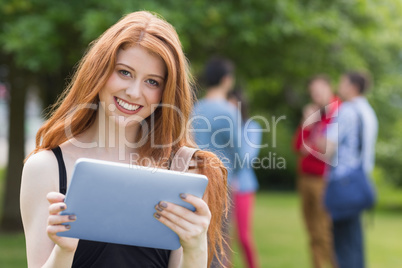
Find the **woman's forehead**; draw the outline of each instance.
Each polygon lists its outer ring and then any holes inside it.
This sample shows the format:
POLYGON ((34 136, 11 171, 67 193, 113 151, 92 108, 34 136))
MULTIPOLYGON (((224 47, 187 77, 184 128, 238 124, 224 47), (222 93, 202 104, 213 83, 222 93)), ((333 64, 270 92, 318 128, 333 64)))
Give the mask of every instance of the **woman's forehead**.
POLYGON ((162 58, 158 55, 139 45, 131 46, 124 48, 119 49, 117 55, 116 64, 124 64, 129 66, 136 70, 139 69, 143 70, 145 72, 151 72, 159 75, 164 77, 166 73, 166 69, 165 64, 162 58))

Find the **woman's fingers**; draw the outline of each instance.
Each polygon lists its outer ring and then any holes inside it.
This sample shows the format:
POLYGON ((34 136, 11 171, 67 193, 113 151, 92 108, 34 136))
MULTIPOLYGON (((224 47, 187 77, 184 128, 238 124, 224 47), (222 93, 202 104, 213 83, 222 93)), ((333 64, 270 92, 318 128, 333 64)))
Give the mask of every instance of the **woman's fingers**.
POLYGON ((191 204, 196 208, 195 212, 193 212, 188 209, 181 206, 164 201, 159 202, 157 206, 155 208, 160 211, 166 209, 169 211, 178 215, 182 215, 186 217, 195 214, 201 216, 205 216, 209 218, 210 219, 211 218, 211 214, 209 209, 208 206, 204 200, 195 196, 187 194, 181 194, 180 197, 186 202, 191 204))
POLYGON ((47 229, 48 235, 54 235, 59 232, 63 232, 70 229, 70 225, 62 225, 65 223, 73 222, 77 219, 75 215, 60 215, 60 212, 64 211, 67 207, 65 203, 64 204, 65 195, 57 192, 51 192, 47 194, 47 200, 50 202, 49 209, 48 225, 47 229))
POLYGON ((179 205, 164 201, 160 201, 155 207, 156 211, 159 213, 164 215, 171 214, 175 215, 181 218, 185 219, 193 224, 197 222, 197 215, 196 215, 191 211, 190 210, 179 205))
POLYGON ((58 214, 66 209, 66 204, 62 202, 57 202, 59 203, 54 203, 49 206, 49 214, 54 215, 58 214))
POLYGON ((182 199, 193 205, 197 210, 194 212, 188 209, 178 205, 164 201, 162 201, 155 206, 156 212, 153 216, 158 220, 173 231, 179 236, 181 245, 187 250, 199 249, 207 244, 207 232, 211 217, 211 214, 207 205, 203 200, 197 197, 189 195, 181 195, 182 199))
POLYGON ((154 215, 158 220, 177 234, 182 242, 182 245, 192 245, 191 247, 201 244, 199 242, 201 237, 206 236, 207 229, 195 224, 191 224, 180 218, 170 217, 172 214, 168 216, 166 214, 162 215, 164 213, 156 212, 154 215), (186 225, 188 227, 182 227, 186 225))
POLYGON ((66 196, 62 194, 57 192, 49 192, 47 195, 47 199, 50 204, 61 202, 64 202, 65 197, 66 196))
MULTIPOLYGON (((193 212, 183 207, 166 201, 162 201, 155 206, 156 211, 155 216, 157 219, 165 224, 165 220, 186 231, 192 233, 199 234, 207 230, 211 219, 211 214, 207 205, 203 200, 199 198, 192 195, 188 195, 182 194, 181 197, 182 199, 191 204, 197 209, 193 212)), ((170 225, 169 227, 173 230, 170 225)))
POLYGON ((74 252, 76 250, 79 240, 74 238, 69 238, 58 236, 57 233, 65 232, 71 229, 70 223, 76 220, 76 215, 60 215, 60 212, 64 211, 67 207, 65 203, 64 204, 65 195, 61 194, 57 192, 49 192, 46 197, 50 204, 48 208, 49 214, 47 221, 47 226, 46 231, 49 238, 56 244, 61 248, 70 252, 74 252))
POLYGON ((180 226, 163 215, 162 216, 160 212, 156 212, 155 214, 154 212, 154 217, 159 221, 165 225, 178 235, 180 237, 182 234, 188 232, 180 226))
POLYGON ((192 213, 192 212, 183 208, 179 206, 179 208, 174 208, 173 205, 175 204, 162 202, 160 203, 165 204, 168 206, 165 208, 160 208, 160 204, 155 206, 156 211, 158 211, 153 215, 162 222, 161 217, 168 219, 169 221, 174 223, 174 224, 187 231, 191 230, 193 226, 194 222, 196 222, 193 215, 189 214, 192 213), (179 213, 182 212, 181 214, 179 213))
POLYGON ((199 215, 203 215, 208 217, 209 219, 211 218, 211 214, 209 209, 208 206, 204 200, 195 196, 188 194, 180 194, 180 196, 184 201, 189 203, 193 205, 194 206, 196 210, 195 213, 199 215))
POLYGON ((62 232, 68 231, 70 229, 70 225, 48 225, 47 228, 47 233, 49 237, 56 236, 57 236, 57 233, 62 232))
POLYGON ((63 223, 74 222, 76 220, 76 216, 74 215, 62 215, 64 216, 58 215, 50 215, 48 218, 48 225, 59 225, 63 223))

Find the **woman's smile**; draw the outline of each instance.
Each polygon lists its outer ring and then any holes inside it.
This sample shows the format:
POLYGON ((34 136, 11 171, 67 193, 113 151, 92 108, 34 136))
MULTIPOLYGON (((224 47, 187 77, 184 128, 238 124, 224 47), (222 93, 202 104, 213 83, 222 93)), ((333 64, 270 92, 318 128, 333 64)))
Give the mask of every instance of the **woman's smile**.
POLYGON ((143 106, 138 104, 131 103, 125 100, 119 98, 115 96, 114 98, 117 109, 124 113, 129 114, 134 114, 140 111, 143 106))

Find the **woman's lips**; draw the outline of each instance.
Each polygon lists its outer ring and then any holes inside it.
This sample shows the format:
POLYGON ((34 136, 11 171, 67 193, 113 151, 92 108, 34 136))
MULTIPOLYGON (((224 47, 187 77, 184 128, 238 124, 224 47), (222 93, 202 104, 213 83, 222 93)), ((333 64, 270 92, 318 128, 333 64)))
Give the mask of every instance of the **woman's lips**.
POLYGON ((129 114, 134 114, 140 111, 143 106, 136 104, 130 103, 124 100, 117 97, 114 97, 115 104, 118 110, 119 110, 124 113, 129 114))

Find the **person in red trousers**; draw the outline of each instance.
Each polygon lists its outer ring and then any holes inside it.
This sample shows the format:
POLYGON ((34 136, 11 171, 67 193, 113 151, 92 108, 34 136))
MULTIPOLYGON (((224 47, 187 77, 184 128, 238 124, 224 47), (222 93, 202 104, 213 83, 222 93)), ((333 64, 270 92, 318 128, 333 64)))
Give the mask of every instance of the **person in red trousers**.
POLYGON ((248 104, 246 99, 239 87, 237 90, 229 92, 228 97, 229 102, 233 104, 240 111, 242 119, 241 130, 241 139, 240 162, 244 164, 240 168, 240 163, 236 162, 239 166, 238 172, 234 176, 232 185, 233 197, 233 217, 245 265, 244 267, 251 268, 259 268, 258 254, 254 240, 253 231, 253 216, 256 192, 259 187, 257 177, 252 166, 252 160, 258 157, 259 152, 262 139, 262 130, 260 125, 255 121, 249 118, 248 113, 248 104))

